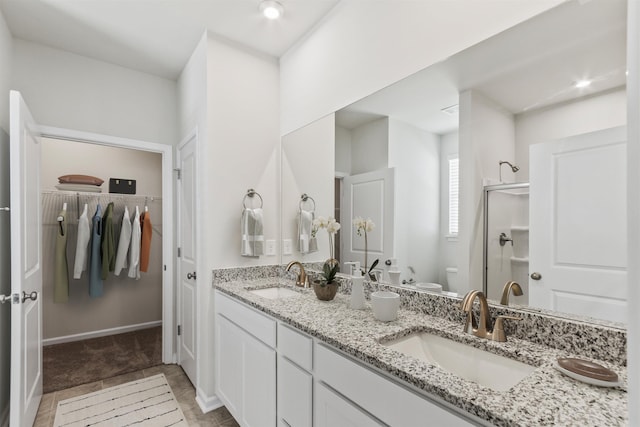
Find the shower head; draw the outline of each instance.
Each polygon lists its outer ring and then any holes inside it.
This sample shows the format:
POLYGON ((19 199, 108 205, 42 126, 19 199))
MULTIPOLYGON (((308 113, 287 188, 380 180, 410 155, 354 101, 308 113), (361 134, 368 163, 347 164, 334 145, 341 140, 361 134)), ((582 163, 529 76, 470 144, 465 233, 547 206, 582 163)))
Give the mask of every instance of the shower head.
POLYGON ((513 173, 515 173, 519 171, 520 169, 518 166, 514 165, 507 161, 499 161, 499 165, 501 166, 503 164, 508 164, 510 167, 513 173))

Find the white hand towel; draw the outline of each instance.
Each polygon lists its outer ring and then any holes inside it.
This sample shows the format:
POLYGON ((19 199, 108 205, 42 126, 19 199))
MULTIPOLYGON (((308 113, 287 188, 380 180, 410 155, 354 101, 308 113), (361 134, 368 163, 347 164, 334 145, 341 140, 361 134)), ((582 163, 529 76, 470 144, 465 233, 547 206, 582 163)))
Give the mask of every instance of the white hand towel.
POLYGON ((118 276, 123 268, 127 268, 127 255, 132 233, 132 227, 128 208, 125 206, 124 214, 122 220, 120 235, 117 251, 114 274, 118 276))
POLYGON ((241 224, 241 255, 249 257, 257 257, 264 254, 263 216, 262 208, 251 209, 245 208, 242 213, 241 224))
POLYGON ((300 210, 299 215, 298 225, 299 239, 299 252, 304 254, 312 252, 311 245, 311 241, 313 238, 311 234, 312 230, 312 225, 314 217, 314 213, 304 210, 300 210))
POLYGON ((88 208, 87 204, 84 205, 84 210, 78 221, 76 252, 74 264, 74 270, 73 279, 80 279, 82 272, 86 270, 88 255, 88 245, 90 240, 91 234, 89 223, 87 210, 88 208))

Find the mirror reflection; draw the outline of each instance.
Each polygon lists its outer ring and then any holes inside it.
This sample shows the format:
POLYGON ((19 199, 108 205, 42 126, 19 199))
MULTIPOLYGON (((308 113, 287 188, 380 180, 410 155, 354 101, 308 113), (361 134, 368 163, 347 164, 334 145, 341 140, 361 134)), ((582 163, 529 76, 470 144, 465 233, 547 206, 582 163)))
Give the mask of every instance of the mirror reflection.
POLYGON ((376 267, 385 281, 394 279, 387 273, 393 264, 400 272, 399 281, 411 286, 435 283, 447 291, 463 294, 470 289, 483 289, 493 299, 500 301, 505 281, 519 281, 524 295, 510 294, 510 304, 520 304, 617 321, 624 321, 626 248, 624 223, 625 175, 624 162, 626 111, 626 2, 616 0, 604 2, 568 2, 447 59, 282 138, 283 240, 291 242, 291 252, 284 244, 283 263, 296 258, 304 262, 324 261, 329 255, 329 237, 324 229, 317 233, 317 252, 299 253, 299 199, 304 192, 316 200, 315 215, 335 217, 343 226, 336 236, 335 253, 340 262, 351 261, 380 261, 376 267), (352 225, 353 217, 370 218, 376 226, 368 233, 366 251, 364 241, 352 225), (485 189, 493 187, 496 201, 486 208, 485 189), (608 286, 599 288, 587 282, 591 275, 608 286), (534 213, 534 203, 546 209, 546 214, 534 213), (501 186, 514 183, 525 185, 511 188, 501 186), (567 275, 581 269, 579 277, 567 275), (572 284, 556 288, 558 282, 572 284))

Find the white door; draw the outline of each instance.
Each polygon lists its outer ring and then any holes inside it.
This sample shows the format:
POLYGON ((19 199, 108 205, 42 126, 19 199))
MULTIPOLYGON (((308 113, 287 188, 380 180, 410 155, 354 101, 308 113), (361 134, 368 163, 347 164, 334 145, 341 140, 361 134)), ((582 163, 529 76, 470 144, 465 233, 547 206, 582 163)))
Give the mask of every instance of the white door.
POLYGON ((40 155, 41 147, 36 124, 19 92, 10 91, 10 127, 11 237, 11 291, 13 297, 11 315, 11 348, 10 423, 12 427, 29 427, 33 425, 42 394, 42 276, 42 230, 40 210, 40 155))
POLYGON ((178 160, 179 178, 177 182, 178 202, 178 277, 178 323, 180 331, 178 338, 178 361, 193 384, 196 384, 196 285, 197 256, 196 247, 196 199, 195 194, 196 172, 196 164, 195 149, 197 136, 195 132, 178 146, 178 160))
POLYGON ((530 258, 529 301, 531 306, 622 322, 626 320, 626 267, 627 263, 626 218, 626 128, 619 127, 530 146, 530 258))
POLYGON ((367 267, 371 266, 375 259, 379 259, 379 263, 376 269, 384 272, 387 267, 384 262, 394 256, 394 168, 388 168, 361 174, 348 176, 343 179, 343 194, 341 204, 341 236, 342 242, 341 261, 358 261, 364 266, 365 241, 363 236, 358 236, 352 224, 354 217, 371 218, 376 227, 367 235, 367 267))

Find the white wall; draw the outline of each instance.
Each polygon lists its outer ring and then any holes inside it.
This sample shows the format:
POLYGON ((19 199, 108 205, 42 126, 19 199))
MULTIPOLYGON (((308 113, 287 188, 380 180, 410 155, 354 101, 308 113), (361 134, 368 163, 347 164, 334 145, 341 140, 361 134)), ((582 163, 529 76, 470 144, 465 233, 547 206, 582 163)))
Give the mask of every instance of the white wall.
MULTIPOLYGON (((9 93, 11 77, 12 50, 13 40, 0 10, 0 65, 0 115, 0 207, 9 206, 9 119, 9 93)), ((0 309, 0 425, 4 426, 8 422, 9 400, 10 346, 10 316, 11 308, 10 304, 1 304, 0 309)), ((10 278, 10 224, 9 213, 0 212, 0 294, 8 295, 11 291, 10 278)))
POLYGON ((336 125, 335 130, 335 171, 346 174, 351 174, 351 148, 352 140, 351 131, 345 128, 336 125))
POLYGON ((389 119, 389 167, 395 167, 395 205, 394 248, 402 278, 409 277, 407 265, 413 266, 420 281, 438 282, 438 267, 440 260, 438 241, 440 230, 440 152, 438 136, 397 120, 389 119))
POLYGON ((41 190, 56 190, 55 186, 58 182, 58 177, 67 174, 81 174, 95 176, 104 180, 101 188, 104 193, 109 193, 109 178, 127 178, 136 180, 136 194, 143 195, 162 197, 162 155, 158 153, 104 146, 80 142, 43 138, 42 147, 41 190))
MULTIPOLYGON (((640 170, 637 166, 640 162, 640 2, 629 0, 628 5, 628 68, 629 72, 628 87, 628 149, 627 177, 628 207, 627 217, 628 225, 628 257, 629 261, 628 274, 628 297, 630 306, 637 305, 640 301, 640 261, 640 222, 636 219, 640 218, 640 194, 637 190, 640 185, 640 170)), ((636 402, 640 400, 640 310, 629 310, 628 329, 628 378, 629 402, 636 402)), ((629 405, 629 425, 638 425, 640 421, 640 405, 629 405)))
POLYGON ((177 102, 175 81, 170 80, 22 40, 14 39, 13 88, 21 92, 36 121, 40 124, 172 145, 177 142, 177 102))
POLYGON ((459 141, 460 164, 459 234, 458 245, 458 292, 463 293, 470 289, 482 289, 483 243, 483 181, 490 180, 495 183, 499 177, 499 160, 514 158, 515 132, 513 115, 503 109, 476 91, 465 91, 460 94, 459 104, 460 110, 459 141))
POLYGON ((354 175, 377 170, 388 167, 388 150, 389 128, 389 119, 385 117, 362 125, 352 130, 351 135, 351 174, 354 175))
MULTIPOLYGON (((626 125, 627 121, 626 102, 626 89, 619 89, 605 94, 580 99, 564 104, 520 114, 515 117, 515 134, 516 140, 515 155, 516 163, 521 169, 517 173, 518 181, 525 182, 529 180, 529 145, 545 142, 570 136, 618 126, 626 125)), ((503 174, 507 173, 508 168, 504 167, 503 174)))
POLYGON ((439 238, 440 242, 440 262, 438 278, 438 283, 443 284, 448 291, 456 292, 457 288, 447 282, 446 271, 446 267, 457 267, 457 237, 448 237, 449 223, 448 219, 449 211, 449 160, 450 156, 458 156, 458 132, 454 131, 441 136, 440 141, 440 234, 439 238))
MULTIPOLYGON (((326 230, 320 230, 317 234, 318 251, 307 254, 300 254, 297 235, 298 225, 298 216, 301 195, 305 193, 314 199, 316 208, 314 215, 327 217, 334 216, 334 181, 335 121, 334 113, 326 117, 284 136, 282 140, 282 233, 283 239, 291 239, 293 244, 293 251, 291 255, 282 255, 282 264, 295 260, 306 262, 322 262, 330 257, 328 238, 326 230)), ((306 210, 311 209, 313 202, 309 201, 303 205, 306 210)))
POLYGON ((281 153, 279 119, 279 69, 277 60, 206 34, 206 41, 200 43, 183 72, 178 85, 180 89, 180 126, 183 134, 197 123, 199 132, 198 165, 198 211, 201 215, 197 220, 198 237, 198 292, 197 371, 198 381, 196 385, 198 400, 203 405, 215 404, 214 350, 212 330, 214 319, 211 273, 213 269, 233 267, 274 264, 280 260, 275 256, 263 256, 259 258, 240 257, 240 217, 243 198, 248 188, 253 188, 261 194, 264 202, 264 238, 278 240, 280 236, 279 159, 281 153), (204 102, 198 91, 204 91, 206 98, 204 102), (206 80, 201 79, 204 65, 206 80))
POLYGON ((411 1, 395 2, 344 0, 335 7, 307 37, 281 57, 281 111, 282 135, 290 132, 418 71, 559 4, 563 0, 525 0, 521 1, 487 0, 480 2, 473 0, 447 1, 411 1))
POLYGON ((13 44, 13 38, 6 24, 4 17, 0 10, 0 65, 0 90, 0 127, 4 129, 8 134, 9 130, 9 104, 8 93, 11 87, 12 68, 13 44))

